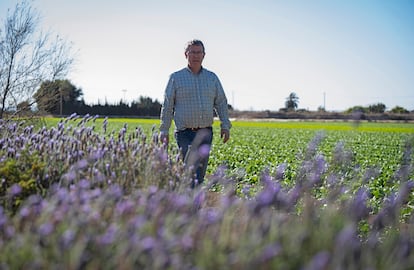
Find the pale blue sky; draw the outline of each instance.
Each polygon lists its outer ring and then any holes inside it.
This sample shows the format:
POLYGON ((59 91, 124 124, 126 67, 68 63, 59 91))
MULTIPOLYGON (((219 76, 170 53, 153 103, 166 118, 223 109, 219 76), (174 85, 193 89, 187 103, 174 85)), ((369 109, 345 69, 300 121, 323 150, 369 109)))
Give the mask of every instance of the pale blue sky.
MULTIPOLYGON (((115 1, 95 0, 33 0, 33 4, 42 14, 43 28, 57 33, 73 43, 73 47, 77 52, 77 63, 69 78, 77 87, 82 88, 86 103, 108 102, 115 102, 124 98, 131 101, 145 95, 162 102, 164 89, 170 73, 185 66, 186 62, 183 51, 186 41, 195 38, 203 40, 206 47, 205 67, 213 71, 220 77, 230 103, 237 109, 276 110, 284 106, 285 98, 293 91, 299 96, 299 108, 315 110, 325 102, 327 110, 343 110, 356 105, 366 106, 381 102, 389 109, 397 105, 414 110, 414 0, 313 0, 257 1, 235 0, 161 1, 119 0, 115 1)), ((8 7, 14 7, 16 0, 0 0, 0 18, 4 18, 8 7)))

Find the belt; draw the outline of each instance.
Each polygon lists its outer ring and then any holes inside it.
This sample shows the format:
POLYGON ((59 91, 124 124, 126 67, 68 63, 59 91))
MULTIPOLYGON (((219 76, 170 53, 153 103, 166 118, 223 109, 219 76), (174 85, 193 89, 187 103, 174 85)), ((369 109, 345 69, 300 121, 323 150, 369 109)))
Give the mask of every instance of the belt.
POLYGON ((211 129, 211 127, 199 127, 195 128, 186 128, 186 130, 195 131, 197 131, 203 129, 211 129))

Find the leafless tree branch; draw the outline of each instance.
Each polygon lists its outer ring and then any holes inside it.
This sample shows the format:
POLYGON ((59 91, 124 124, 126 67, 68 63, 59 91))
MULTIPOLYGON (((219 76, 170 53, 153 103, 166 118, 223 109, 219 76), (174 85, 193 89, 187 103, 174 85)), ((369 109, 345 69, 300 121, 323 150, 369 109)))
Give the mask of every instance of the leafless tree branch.
POLYGON ((13 12, 9 12, 4 22, 4 27, 0 29, 0 119, 4 117, 4 112, 12 108, 16 110, 20 102, 27 102, 27 104, 33 104, 33 95, 43 81, 59 79, 67 75, 74 61, 71 51, 71 46, 66 43, 61 37, 57 36, 53 39, 50 38, 50 34, 45 34, 38 30, 40 19, 39 14, 32 8, 28 2, 17 3, 13 12))

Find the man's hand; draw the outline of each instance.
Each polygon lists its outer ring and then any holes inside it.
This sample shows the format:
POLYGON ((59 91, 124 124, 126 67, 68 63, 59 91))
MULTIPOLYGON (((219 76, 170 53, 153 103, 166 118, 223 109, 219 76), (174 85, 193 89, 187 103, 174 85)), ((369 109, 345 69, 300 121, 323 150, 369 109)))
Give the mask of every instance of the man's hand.
POLYGON ((230 136, 230 131, 227 129, 221 129, 221 137, 223 141, 223 143, 225 143, 229 140, 230 136))
POLYGON ((160 139, 161 143, 167 145, 168 147, 169 141, 169 136, 170 135, 161 133, 160 135, 160 139))

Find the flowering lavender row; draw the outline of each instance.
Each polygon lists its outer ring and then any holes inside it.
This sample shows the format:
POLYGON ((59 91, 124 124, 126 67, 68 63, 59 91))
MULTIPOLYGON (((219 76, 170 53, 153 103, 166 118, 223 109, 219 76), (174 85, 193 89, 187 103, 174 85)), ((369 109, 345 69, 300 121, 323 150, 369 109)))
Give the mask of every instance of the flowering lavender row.
POLYGON ((12 218, 0 211, 0 268, 5 269, 48 269, 52 268, 91 269, 249 269, 257 267, 261 269, 407 269, 414 264, 414 255, 412 251, 414 244, 412 223, 400 224, 397 215, 413 186, 408 182, 395 197, 391 198, 378 215, 370 217, 367 190, 361 189, 354 198, 337 203, 333 198, 324 202, 315 199, 304 187, 297 186, 289 190, 282 189, 276 180, 268 175, 263 175, 264 189, 252 200, 242 200, 229 190, 216 197, 213 205, 209 199, 211 193, 203 189, 193 193, 181 193, 153 187, 135 190, 127 196, 118 185, 112 185, 104 189, 92 188, 89 180, 82 180, 68 188, 55 188, 47 199, 32 195, 12 218), (358 228, 358 224, 369 217, 372 229, 364 236, 358 228), (302 209, 299 214, 294 208, 302 209))
POLYGON ((182 169, 174 153, 167 154, 165 147, 157 143, 157 134, 153 133, 153 138, 148 138, 141 128, 137 127, 129 132, 126 124, 117 132, 107 133, 108 118, 104 119, 101 132, 95 131, 94 122, 97 116, 93 117, 87 115, 82 118, 74 114, 58 123, 57 127, 48 128, 44 127, 35 132, 34 126, 25 126, 18 122, 0 122, 1 127, 0 150, 0 164, 4 164, 0 170, 0 178, 1 182, 0 199, 3 206, 8 203, 8 196, 13 198, 13 202, 7 204, 12 208, 15 203, 19 204, 21 199, 31 194, 45 194, 51 185, 67 186, 81 180, 89 180, 94 187, 103 187, 116 183, 126 190, 143 187, 150 184, 167 187, 172 189, 177 188, 179 183, 183 182, 182 169), (21 194, 13 194, 22 189, 21 194))
POLYGON ((287 164, 279 164, 274 175, 265 170, 260 177, 260 187, 254 187, 257 192, 251 193, 248 186, 235 190, 234 180, 222 166, 210 176, 208 186, 197 190, 187 190, 188 179, 174 151, 169 153, 153 136, 149 141, 139 128, 127 134, 127 125, 117 133, 107 134, 105 120, 102 132, 96 132, 94 125, 88 125, 94 118, 88 116, 78 119, 74 115, 54 128, 35 131, 33 127, 20 126, 14 123, 2 123, 0 147, 2 172, 2 206, 0 210, 0 269, 222 269, 410 269, 414 263, 414 226, 410 211, 413 200, 411 144, 407 144, 406 154, 392 180, 399 183, 399 190, 385 197, 381 207, 374 211, 370 201, 372 197, 368 185, 362 185, 353 192, 352 183, 340 181, 347 168, 347 152, 338 144, 335 156, 329 164, 326 157, 314 150, 322 138, 318 134, 309 145, 294 183, 286 187, 283 179, 287 164), (223 187, 221 192, 210 192, 209 187, 217 184, 223 187), (24 173, 14 173, 11 161, 24 173), (8 207, 20 198, 12 213, 8 207), (31 161, 31 167, 22 165, 31 161), (33 189, 26 183, 35 183, 33 189))

